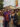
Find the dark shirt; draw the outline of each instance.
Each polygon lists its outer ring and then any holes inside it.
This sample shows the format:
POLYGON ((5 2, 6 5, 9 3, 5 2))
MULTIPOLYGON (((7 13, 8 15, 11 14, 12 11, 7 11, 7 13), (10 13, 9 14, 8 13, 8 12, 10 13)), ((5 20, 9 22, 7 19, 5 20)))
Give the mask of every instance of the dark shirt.
POLYGON ((18 17, 16 13, 13 17, 14 25, 18 24, 17 23, 17 21, 18 17))

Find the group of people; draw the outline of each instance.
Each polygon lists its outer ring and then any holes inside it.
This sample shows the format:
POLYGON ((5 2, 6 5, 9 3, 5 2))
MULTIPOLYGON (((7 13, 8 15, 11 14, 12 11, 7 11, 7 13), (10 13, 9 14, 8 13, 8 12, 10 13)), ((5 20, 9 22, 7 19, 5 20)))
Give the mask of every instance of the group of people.
MULTIPOLYGON (((18 10, 11 10, 7 9, 3 11, 2 11, 4 19, 3 22, 3 27, 9 27, 9 23, 11 20, 12 19, 13 19, 13 23, 15 27, 20 27, 20 24, 18 24, 18 10)), ((1 10, 0 12, 1 13, 1 10)), ((0 14, 0 15, 1 15, 2 14, 0 14)))

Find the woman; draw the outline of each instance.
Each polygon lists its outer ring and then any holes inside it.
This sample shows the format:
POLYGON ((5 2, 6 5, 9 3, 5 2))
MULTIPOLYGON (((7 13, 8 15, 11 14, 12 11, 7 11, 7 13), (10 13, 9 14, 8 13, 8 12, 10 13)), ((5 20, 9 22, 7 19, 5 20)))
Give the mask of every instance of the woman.
POLYGON ((13 17, 15 14, 14 10, 12 10, 11 15, 11 21, 12 27, 14 27, 13 20, 14 20, 13 17))
POLYGON ((3 14, 1 10, 0 11, 0 27, 3 27, 2 23, 3 25, 3 22, 4 18, 2 14, 3 14))

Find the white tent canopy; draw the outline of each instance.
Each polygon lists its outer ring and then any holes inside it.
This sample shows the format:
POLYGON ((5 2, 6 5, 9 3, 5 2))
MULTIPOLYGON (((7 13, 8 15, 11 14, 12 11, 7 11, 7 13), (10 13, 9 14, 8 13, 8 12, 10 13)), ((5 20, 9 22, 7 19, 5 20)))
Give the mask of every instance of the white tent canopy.
MULTIPOLYGON (((3 4, 4 4, 3 7, 9 6, 9 5, 16 6, 16 4, 15 4, 15 0, 4 0, 3 4)), ((20 0, 18 0, 18 6, 16 8, 20 8, 20 0)), ((14 8, 15 8, 15 7, 14 8)))
POLYGON ((15 0, 4 0, 3 5, 4 3, 3 7, 9 6, 10 5, 15 6, 15 0))

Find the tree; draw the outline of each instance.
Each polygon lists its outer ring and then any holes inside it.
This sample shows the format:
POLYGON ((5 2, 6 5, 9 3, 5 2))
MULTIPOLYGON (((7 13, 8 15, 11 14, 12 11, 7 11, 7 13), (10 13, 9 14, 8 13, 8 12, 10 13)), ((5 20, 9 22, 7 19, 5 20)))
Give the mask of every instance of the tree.
POLYGON ((0 0, 0 9, 3 9, 3 0, 0 0))

